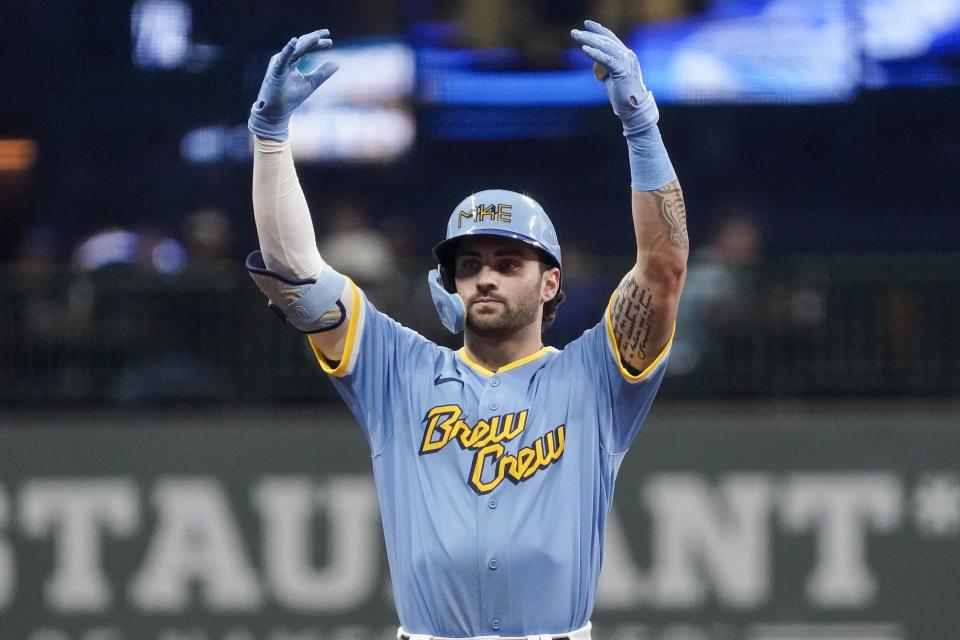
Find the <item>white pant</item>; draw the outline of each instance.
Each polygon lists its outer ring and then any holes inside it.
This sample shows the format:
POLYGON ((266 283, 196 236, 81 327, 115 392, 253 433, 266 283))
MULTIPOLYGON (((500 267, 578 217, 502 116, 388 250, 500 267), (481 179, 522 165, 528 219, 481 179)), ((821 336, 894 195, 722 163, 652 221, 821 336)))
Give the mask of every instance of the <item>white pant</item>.
POLYGON ((412 634, 404 631, 402 627, 398 629, 397 636, 398 640, 402 640, 407 637, 410 640, 550 640, 563 637, 569 638, 569 640, 591 640, 590 632, 592 624, 589 621, 585 626, 579 629, 572 631, 553 634, 538 634, 515 637, 491 636, 482 636, 470 638, 449 638, 433 636, 422 634, 412 634))

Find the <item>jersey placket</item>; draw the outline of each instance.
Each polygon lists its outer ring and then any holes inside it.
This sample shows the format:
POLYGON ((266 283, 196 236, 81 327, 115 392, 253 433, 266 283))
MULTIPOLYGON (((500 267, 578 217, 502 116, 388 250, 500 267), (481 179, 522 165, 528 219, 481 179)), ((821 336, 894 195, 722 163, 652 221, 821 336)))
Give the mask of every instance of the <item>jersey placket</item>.
MULTIPOLYGON (((506 493, 502 484, 490 492, 477 496, 478 569, 480 578, 480 628, 484 634, 497 635, 508 625, 513 626, 514 622, 509 620, 509 574, 510 570, 509 555, 510 534, 509 529, 509 507, 506 493)), ((487 377, 480 395, 477 415, 488 419, 505 414, 505 395, 503 385, 503 373, 487 377)), ((505 441, 503 446, 510 446, 505 441)), ((506 409, 513 410, 513 406, 506 409)))

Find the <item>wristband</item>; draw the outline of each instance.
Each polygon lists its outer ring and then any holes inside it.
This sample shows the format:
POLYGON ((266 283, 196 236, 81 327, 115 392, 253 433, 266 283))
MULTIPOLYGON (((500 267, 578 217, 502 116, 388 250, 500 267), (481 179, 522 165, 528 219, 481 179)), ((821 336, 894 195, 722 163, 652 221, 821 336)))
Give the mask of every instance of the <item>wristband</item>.
POLYGON ((623 134, 626 138, 629 152, 629 160, 631 175, 631 188, 638 191, 653 191, 673 181, 677 177, 664 145, 657 124, 647 125, 638 131, 631 128, 625 123, 623 134))

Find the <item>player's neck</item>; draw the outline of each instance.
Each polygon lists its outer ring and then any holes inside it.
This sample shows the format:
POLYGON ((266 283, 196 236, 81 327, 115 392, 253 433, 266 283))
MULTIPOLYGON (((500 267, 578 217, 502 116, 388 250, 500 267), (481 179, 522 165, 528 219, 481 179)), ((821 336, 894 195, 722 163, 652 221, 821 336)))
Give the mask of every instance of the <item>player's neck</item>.
POLYGON ((484 336, 479 335, 467 329, 464 335, 464 346, 471 360, 492 371, 535 353, 543 347, 539 322, 530 325, 510 335, 484 336))

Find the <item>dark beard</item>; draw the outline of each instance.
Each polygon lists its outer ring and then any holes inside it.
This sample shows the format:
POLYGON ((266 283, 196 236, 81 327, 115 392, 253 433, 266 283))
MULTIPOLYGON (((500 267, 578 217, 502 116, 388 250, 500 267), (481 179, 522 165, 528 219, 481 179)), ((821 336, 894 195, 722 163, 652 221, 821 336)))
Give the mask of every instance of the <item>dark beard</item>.
POLYGON ((472 304, 466 316, 466 326, 472 333, 485 338, 505 338, 512 335, 522 328, 527 326, 536 320, 539 307, 539 282, 537 287, 531 291, 529 296, 525 296, 514 306, 504 303, 505 307, 503 312, 494 316, 476 316, 472 304))

